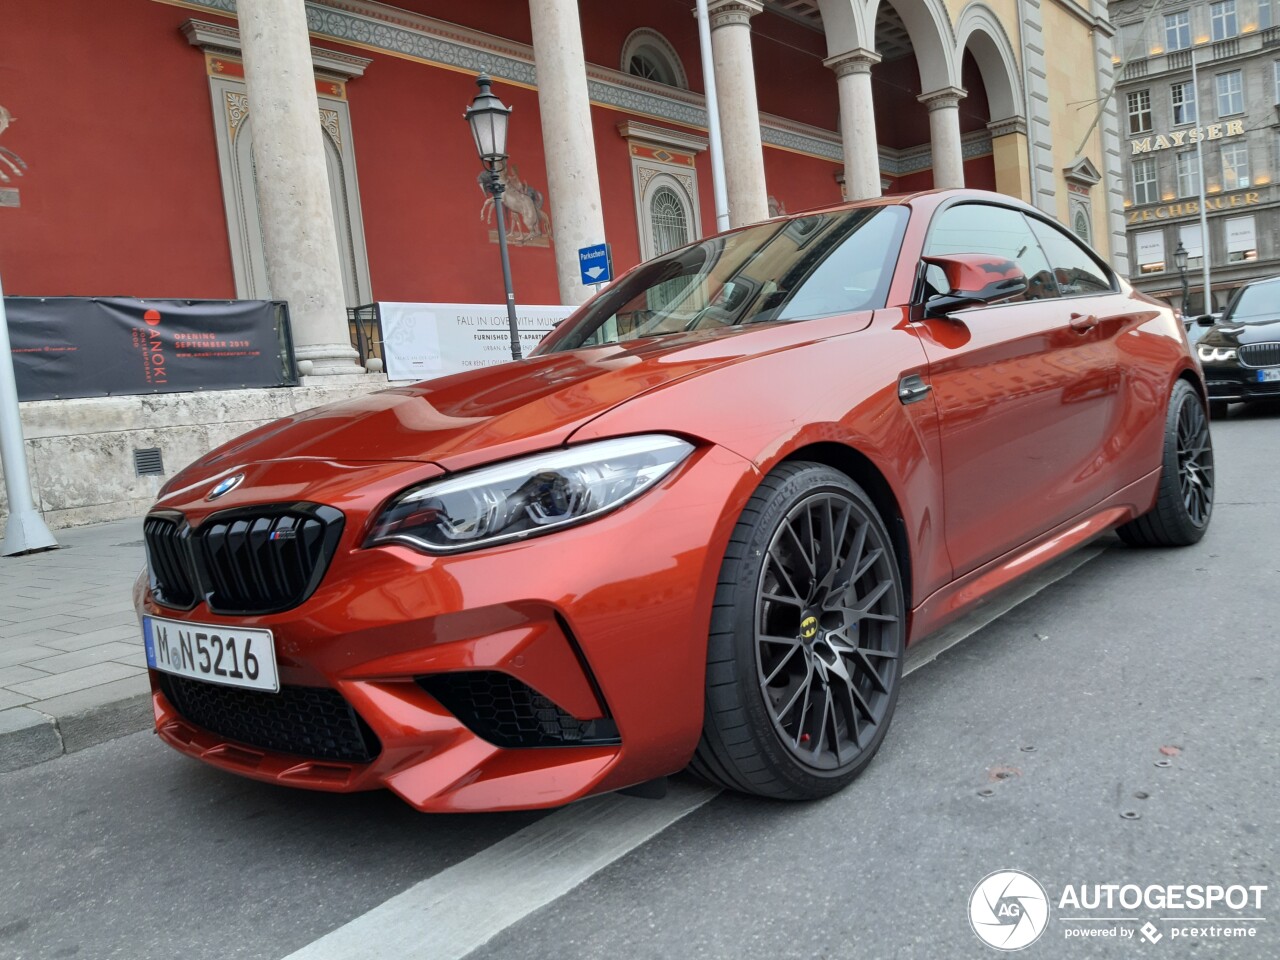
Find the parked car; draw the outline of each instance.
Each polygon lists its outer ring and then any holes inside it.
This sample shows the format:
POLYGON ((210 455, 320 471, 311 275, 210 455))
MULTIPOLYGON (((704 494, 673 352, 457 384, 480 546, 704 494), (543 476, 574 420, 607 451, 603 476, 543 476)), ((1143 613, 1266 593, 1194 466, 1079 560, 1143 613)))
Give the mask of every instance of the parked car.
POLYGON ((1280 276, 1253 281, 1235 290, 1217 323, 1210 317, 1199 318, 1198 325, 1209 328, 1199 339, 1196 348, 1206 378, 1212 416, 1226 416, 1230 402, 1253 400, 1280 400, 1280 276))
POLYGON ((634 268, 553 331, 529 359, 394 389, 285 418, 215 450, 169 480, 144 524, 150 571, 137 584, 158 735, 172 747, 224 770, 279 784, 336 792, 388 787, 421 811, 465 811, 544 807, 655 780, 685 768, 720 786, 773 798, 817 798, 845 786, 881 746, 896 705, 907 646, 971 609, 1007 583, 1112 528, 1133 545, 1194 544, 1210 524, 1215 476, 1202 377, 1171 309, 1136 292, 1072 235, 1029 205, 982 191, 945 191, 844 205, 751 225, 680 248, 634 268))

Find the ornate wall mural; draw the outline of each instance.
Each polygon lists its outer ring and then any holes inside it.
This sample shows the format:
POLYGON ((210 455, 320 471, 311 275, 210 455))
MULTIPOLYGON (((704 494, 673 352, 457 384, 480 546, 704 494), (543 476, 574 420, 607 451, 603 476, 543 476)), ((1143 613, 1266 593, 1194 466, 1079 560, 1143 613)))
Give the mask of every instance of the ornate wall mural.
MULTIPOLYGON (((545 194, 522 180, 516 167, 508 163, 500 172, 499 178, 505 187, 503 198, 505 209, 506 231, 508 243, 525 246, 550 246, 550 217, 545 208, 545 194)), ((481 172, 476 179, 484 196, 480 212, 481 222, 495 226, 494 198, 489 172, 481 172)), ((497 229, 491 229, 489 242, 498 243, 497 229)))
MULTIPOLYGON (((27 163, 16 153, 5 145, 0 145, 0 207, 19 207, 19 190, 15 187, 2 186, 12 183, 14 178, 23 176, 28 167, 27 163)), ((0 104, 0 136, 4 135, 15 119, 4 106, 0 104)))

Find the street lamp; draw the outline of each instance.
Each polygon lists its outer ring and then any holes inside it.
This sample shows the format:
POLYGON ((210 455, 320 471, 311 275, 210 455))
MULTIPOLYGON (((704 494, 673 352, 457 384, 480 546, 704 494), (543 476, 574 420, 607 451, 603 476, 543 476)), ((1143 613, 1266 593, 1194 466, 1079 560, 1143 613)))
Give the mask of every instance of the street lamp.
POLYGON ((503 197, 506 186, 500 177, 508 157, 506 146, 509 116, 512 108, 507 107, 491 91, 491 77, 482 73, 476 80, 479 92, 463 115, 469 123, 480 159, 489 175, 489 188, 493 196, 509 326, 512 356, 515 361, 522 358, 507 243, 503 197))
POLYGON ((1190 315, 1189 287, 1186 269, 1189 255, 1180 238, 1174 257, 1179 272, 1182 289, 1182 312, 1185 318, 1190 315))

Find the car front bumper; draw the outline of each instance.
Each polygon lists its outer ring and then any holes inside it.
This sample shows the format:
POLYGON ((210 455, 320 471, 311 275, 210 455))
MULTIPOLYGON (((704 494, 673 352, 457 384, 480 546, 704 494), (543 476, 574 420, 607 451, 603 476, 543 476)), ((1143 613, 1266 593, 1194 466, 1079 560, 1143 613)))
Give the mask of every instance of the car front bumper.
POLYGON ((707 632, 716 580, 730 532, 758 480, 750 463, 719 447, 702 448, 662 484, 617 511, 586 524, 518 543, 451 556, 431 556, 401 545, 361 547, 365 519, 347 512, 347 529, 315 594, 294 609, 268 615, 233 617, 212 613, 204 602, 185 612, 157 604, 143 576, 134 591, 137 613, 186 622, 272 629, 282 689, 336 691, 355 713, 376 754, 366 760, 303 755, 273 748, 234 725, 220 733, 184 714, 168 675, 150 671, 157 733, 174 748, 228 771, 277 784, 340 792, 388 787, 419 810, 446 812, 550 807, 672 773, 686 766, 701 732, 707 632), (428 690, 440 675, 512 678, 554 704, 566 726, 596 734, 588 745, 518 746, 493 733, 494 703, 486 703, 488 721, 450 710, 428 690))
POLYGON ((1259 377, 1278 368, 1247 368, 1234 363, 1204 363, 1203 368, 1209 399, 1213 401, 1238 401, 1275 399, 1280 400, 1280 380, 1264 380, 1259 377))

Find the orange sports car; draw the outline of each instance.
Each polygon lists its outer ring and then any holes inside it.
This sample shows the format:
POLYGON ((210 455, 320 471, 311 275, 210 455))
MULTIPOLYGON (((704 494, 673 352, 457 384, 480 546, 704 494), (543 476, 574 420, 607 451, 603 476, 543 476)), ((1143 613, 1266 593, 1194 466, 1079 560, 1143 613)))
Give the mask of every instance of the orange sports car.
POLYGON ((554 330, 529 359, 385 391, 285 418, 213 451, 171 479, 144 524, 149 566, 136 588, 160 737, 176 749, 231 772, 285 785, 340 792, 387 787, 424 812, 544 807, 656 780, 686 767, 715 784, 771 798, 825 796, 852 781, 882 744, 896 703, 905 648, 1028 571, 1113 528, 1131 545, 1184 545, 1200 540, 1210 520, 1215 480, 1203 377, 1173 312, 1133 290, 1073 235, 1032 207, 991 193, 946 191, 834 207, 748 226, 672 251, 632 269, 554 330))

